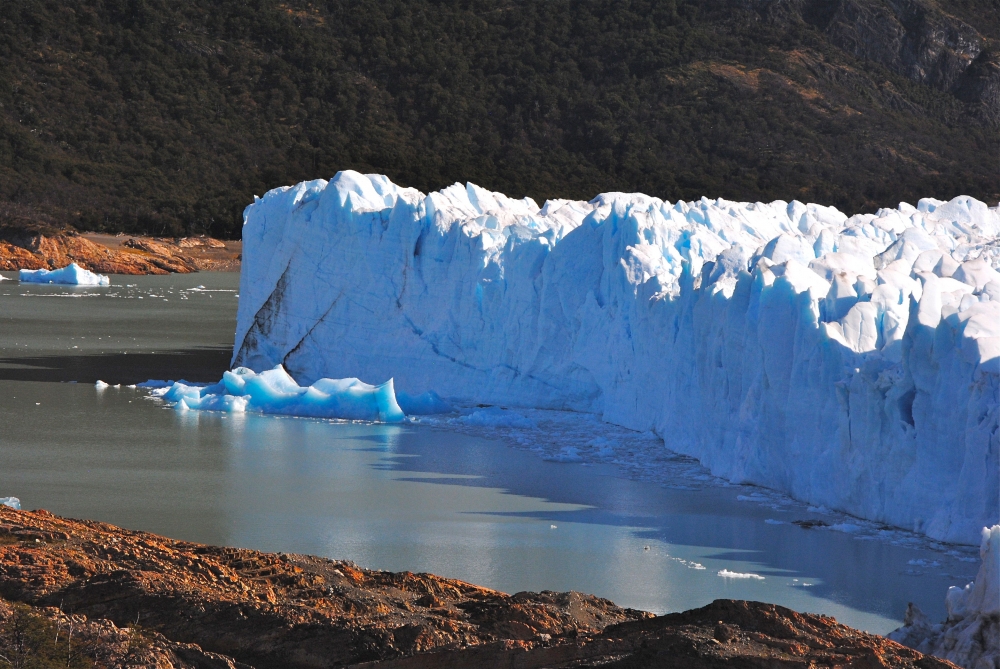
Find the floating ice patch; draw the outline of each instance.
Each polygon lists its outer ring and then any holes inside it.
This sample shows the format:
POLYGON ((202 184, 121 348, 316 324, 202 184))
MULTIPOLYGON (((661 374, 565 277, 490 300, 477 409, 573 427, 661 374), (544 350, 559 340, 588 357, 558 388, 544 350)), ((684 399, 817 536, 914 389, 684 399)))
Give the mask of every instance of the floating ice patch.
POLYGON ((459 417, 455 420, 464 424, 485 427, 507 427, 529 429, 537 427, 535 422, 516 412, 493 406, 477 410, 468 415, 459 417))
POLYGON ((98 390, 103 390, 109 387, 109 384, 108 384, 102 380, 97 380, 95 383, 95 388, 98 390))
POLYGON ((845 522, 828 525, 828 529, 852 534, 860 532, 863 528, 859 525, 853 523, 845 522))
POLYGON ((403 391, 396 391, 396 401, 404 413, 408 415, 428 415, 450 413, 454 411, 453 407, 442 399, 438 394, 432 391, 427 391, 418 395, 412 395, 403 391))
MULTIPOLYGON (((150 379, 146 381, 136 384, 136 387, 141 388, 152 389, 167 388, 171 386, 175 383, 174 381, 150 379)), ((178 383, 189 385, 196 385, 181 379, 178 383)))
POLYGON ((756 574, 735 572, 725 569, 718 571, 717 575, 726 579, 732 579, 755 580, 764 581, 765 577, 756 574))
POLYGON ((941 566, 940 562, 936 560, 914 559, 910 559, 907 564, 911 566, 927 567, 931 567, 936 568, 941 566))
POLYGON ((562 448, 559 452, 553 455, 544 457, 544 460, 553 462, 572 463, 576 463, 583 462, 583 459, 576 447, 567 446, 562 448))
POLYGON ((75 262, 67 266, 56 270, 47 270, 43 269, 33 270, 19 270, 19 282, 28 283, 105 286, 111 285, 109 277, 91 272, 79 266, 75 262))
POLYGON ((151 394, 173 404, 179 410, 205 410, 237 413, 250 412, 299 416, 375 421, 390 423, 405 421, 405 416, 396 401, 392 379, 375 387, 354 378, 342 379, 321 379, 309 386, 302 387, 280 366, 258 374, 246 368, 239 368, 225 372, 221 381, 212 385, 200 385, 178 382, 152 389, 151 394))
POLYGON ((9 496, 11 497, 0 497, 0 506, 5 506, 16 510, 20 510, 21 508, 20 500, 16 497, 9 496))

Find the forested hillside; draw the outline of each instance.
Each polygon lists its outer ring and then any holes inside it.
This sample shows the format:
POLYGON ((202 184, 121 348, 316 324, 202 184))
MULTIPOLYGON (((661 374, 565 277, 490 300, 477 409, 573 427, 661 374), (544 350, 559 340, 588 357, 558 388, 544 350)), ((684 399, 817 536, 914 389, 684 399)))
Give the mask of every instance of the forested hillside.
POLYGON ((963 193, 996 203, 1000 195, 1000 17, 996 0, 332 0, 320 2, 254 0, 7 0, 0 17, 0 225, 64 225, 111 231, 238 236, 243 206, 268 189, 349 169, 385 173, 397 182, 427 191, 465 180, 515 196, 588 198, 608 190, 641 191, 671 200, 718 196, 744 200, 798 199, 836 205, 853 212, 928 196, 947 198, 963 193))

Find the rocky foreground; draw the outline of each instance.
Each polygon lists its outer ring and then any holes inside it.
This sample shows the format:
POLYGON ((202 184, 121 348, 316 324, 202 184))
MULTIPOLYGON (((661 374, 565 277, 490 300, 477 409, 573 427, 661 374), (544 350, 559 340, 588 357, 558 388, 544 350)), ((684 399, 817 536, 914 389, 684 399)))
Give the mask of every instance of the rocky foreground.
POLYGON ((840 624, 832 618, 799 613, 767 603, 719 600, 701 609, 657 617, 581 593, 520 593, 512 595, 433 575, 365 570, 347 561, 193 544, 95 522, 61 518, 44 511, 19 511, 0 506, 0 653, 14 667, 20 652, 61 667, 180 667, 201 669, 367 667, 421 668, 476 667, 763 667, 900 667, 929 669, 954 665, 840 624))
POLYGON ((239 270, 240 242, 225 242, 208 237, 190 237, 177 239, 118 236, 94 234, 80 234, 70 231, 36 231, 17 229, 0 229, 0 271, 27 269, 55 269, 74 263, 88 270, 103 274, 143 275, 151 274, 186 273, 201 271, 232 271, 239 270))

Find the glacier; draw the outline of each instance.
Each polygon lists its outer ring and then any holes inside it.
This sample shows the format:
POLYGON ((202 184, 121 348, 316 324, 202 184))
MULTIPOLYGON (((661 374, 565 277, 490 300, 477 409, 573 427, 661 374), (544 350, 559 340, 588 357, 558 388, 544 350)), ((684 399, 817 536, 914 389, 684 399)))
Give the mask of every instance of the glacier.
POLYGON ((108 276, 94 273, 81 267, 74 262, 62 268, 53 270, 40 269, 36 270, 19 270, 19 281, 26 283, 61 284, 69 285, 110 286, 110 280, 108 276))
POLYGON ((980 549, 981 565, 975 580, 962 588, 954 586, 949 588, 946 597, 947 618, 943 623, 935 624, 911 602, 907 610, 903 626, 888 635, 890 639, 925 653, 941 657, 967 669, 994 669, 1000 665, 1000 524, 990 528, 983 528, 980 549))
POLYGON ((271 190, 244 210, 242 270, 233 366, 263 372, 279 365, 299 384, 344 377, 393 378, 400 391, 417 394, 432 388, 449 401, 597 413, 610 423, 659 435, 670 449, 696 458, 718 477, 773 488, 805 502, 914 531, 942 541, 977 544, 981 527, 995 524, 1000 503, 998 424, 1000 376, 1000 211, 970 197, 931 199, 849 217, 835 208, 798 202, 744 203, 719 199, 672 203, 642 194, 604 193, 589 201, 515 199, 466 183, 428 194, 395 185, 384 176, 342 171, 334 177, 271 190))

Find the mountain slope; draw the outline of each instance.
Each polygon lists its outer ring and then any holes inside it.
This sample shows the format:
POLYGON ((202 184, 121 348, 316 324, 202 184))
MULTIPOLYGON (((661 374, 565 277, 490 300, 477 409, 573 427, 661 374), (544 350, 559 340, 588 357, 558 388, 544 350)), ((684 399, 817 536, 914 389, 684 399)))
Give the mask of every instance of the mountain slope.
POLYGON ((243 206, 267 189, 348 168, 385 173, 398 182, 428 190, 466 179, 516 196, 588 198, 603 190, 641 191, 669 199, 721 196, 747 200, 798 199, 836 205, 851 212, 931 195, 946 199, 962 192, 990 202, 999 198, 997 10, 995 0, 958 0, 954 3, 908 0, 689 0, 415 1, 333 0, 328 2, 112 0, 17 0, 0 19, 0 224, 70 223, 84 229, 172 234, 238 235, 243 206))

